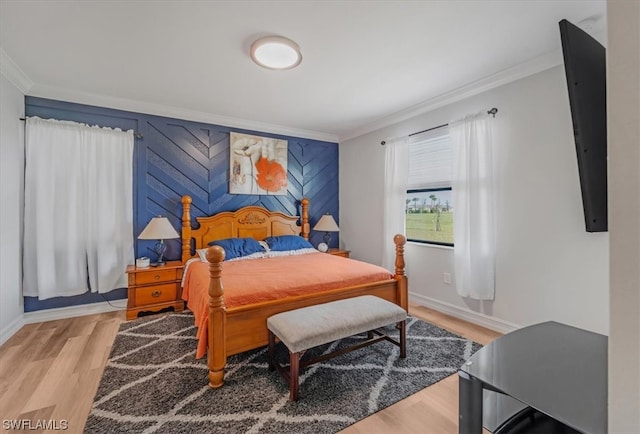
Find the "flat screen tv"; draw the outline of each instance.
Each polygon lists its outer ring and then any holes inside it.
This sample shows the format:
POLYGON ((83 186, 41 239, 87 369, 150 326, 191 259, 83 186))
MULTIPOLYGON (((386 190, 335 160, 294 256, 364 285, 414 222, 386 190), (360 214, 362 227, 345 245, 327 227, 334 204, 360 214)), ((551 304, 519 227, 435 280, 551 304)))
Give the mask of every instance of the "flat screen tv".
POLYGON ((561 20, 559 24, 573 127, 586 229, 589 232, 604 232, 608 229, 607 214, 607 128, 606 105, 606 65, 605 48, 585 31, 565 20, 561 20))

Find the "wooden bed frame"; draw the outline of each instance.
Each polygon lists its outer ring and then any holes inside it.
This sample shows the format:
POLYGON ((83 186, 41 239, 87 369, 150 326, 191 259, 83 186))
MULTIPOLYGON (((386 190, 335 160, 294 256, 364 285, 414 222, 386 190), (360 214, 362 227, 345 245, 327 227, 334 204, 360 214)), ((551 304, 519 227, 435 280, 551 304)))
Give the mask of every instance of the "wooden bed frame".
POLYGON ((277 313, 317 304, 369 294, 377 296, 395 303, 406 310, 408 306, 408 284, 404 269, 404 252, 405 236, 397 234, 394 238, 396 254, 394 277, 387 280, 282 299, 235 307, 225 308, 221 263, 226 253, 218 246, 208 247, 209 242, 220 239, 246 237, 262 240, 270 236, 285 235, 299 235, 308 240, 309 234, 308 199, 301 199, 301 217, 289 216, 280 212, 271 212, 259 206, 248 206, 233 212, 224 212, 208 217, 197 217, 198 229, 192 229, 190 210, 192 199, 186 195, 182 197, 183 214, 182 219, 182 263, 197 256, 196 249, 208 248, 207 255, 210 270, 208 336, 208 351, 209 384, 213 389, 224 385, 224 370, 228 356, 268 345, 267 318, 277 313))

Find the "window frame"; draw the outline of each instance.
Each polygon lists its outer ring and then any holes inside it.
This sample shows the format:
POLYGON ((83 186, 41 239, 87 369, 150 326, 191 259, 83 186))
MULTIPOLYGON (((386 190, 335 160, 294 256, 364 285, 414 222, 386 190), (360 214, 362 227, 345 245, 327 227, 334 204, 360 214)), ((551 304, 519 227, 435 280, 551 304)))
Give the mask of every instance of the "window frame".
MULTIPOLYGON (((452 186, 441 186, 443 187, 420 188, 408 189, 406 192, 407 196, 412 193, 423 193, 437 191, 452 191, 452 186)), ((409 238, 407 235, 407 231, 405 226, 405 234, 407 241, 418 243, 426 245, 432 245, 448 247, 454 247, 454 243, 448 243, 436 241, 431 241, 409 238)), ((405 225, 406 223, 406 215, 405 217, 405 225)))

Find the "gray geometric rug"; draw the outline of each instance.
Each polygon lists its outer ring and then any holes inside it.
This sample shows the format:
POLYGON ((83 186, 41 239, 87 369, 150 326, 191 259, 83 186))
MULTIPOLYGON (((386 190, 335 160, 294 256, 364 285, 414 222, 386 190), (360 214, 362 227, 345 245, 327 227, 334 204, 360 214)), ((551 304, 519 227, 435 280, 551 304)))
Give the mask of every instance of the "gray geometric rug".
MULTIPOLYGON (((215 390, 208 387, 206 358, 194 359, 196 345, 194 319, 189 312, 144 318, 123 323, 114 344, 85 427, 86 433, 334 433, 452 374, 482 346, 410 316, 407 322, 407 359, 400 359, 398 347, 386 341, 313 365, 300 373, 300 401, 288 402, 288 387, 278 373, 268 371, 265 347, 228 358, 224 387, 215 390)), ((365 339, 366 335, 349 338, 309 351, 311 357, 365 339)), ((284 347, 278 345, 278 356, 284 364, 288 358, 284 347)), ((393 327, 388 333, 395 334, 393 327)))

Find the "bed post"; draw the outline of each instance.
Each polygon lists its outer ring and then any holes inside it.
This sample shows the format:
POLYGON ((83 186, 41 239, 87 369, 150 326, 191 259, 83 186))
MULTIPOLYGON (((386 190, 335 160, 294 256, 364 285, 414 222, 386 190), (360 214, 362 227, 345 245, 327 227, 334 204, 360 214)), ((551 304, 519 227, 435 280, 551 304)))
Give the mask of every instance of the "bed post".
POLYGON ((302 210, 301 211, 301 235, 304 239, 308 240, 310 231, 308 210, 309 200, 308 198, 303 198, 301 201, 302 210))
POLYGON ((209 262, 210 278, 209 291, 208 336, 208 351, 209 386, 213 388, 218 388, 224 385, 224 369, 226 365, 226 310, 223 295, 224 292, 221 277, 222 269, 222 265, 225 255, 224 249, 218 246, 212 246, 207 251, 206 257, 209 262))
POLYGON ((188 195, 184 195, 181 200, 182 204, 182 229, 181 233, 182 243, 182 262, 184 263, 191 258, 191 225, 190 206, 192 202, 192 198, 188 195))
POLYGON ((408 310, 408 285, 407 278, 405 274, 404 247, 406 240, 405 236, 397 233, 394 237, 395 248, 396 252, 395 265, 395 271, 394 278, 397 282, 397 293, 399 305, 406 310, 408 310))

